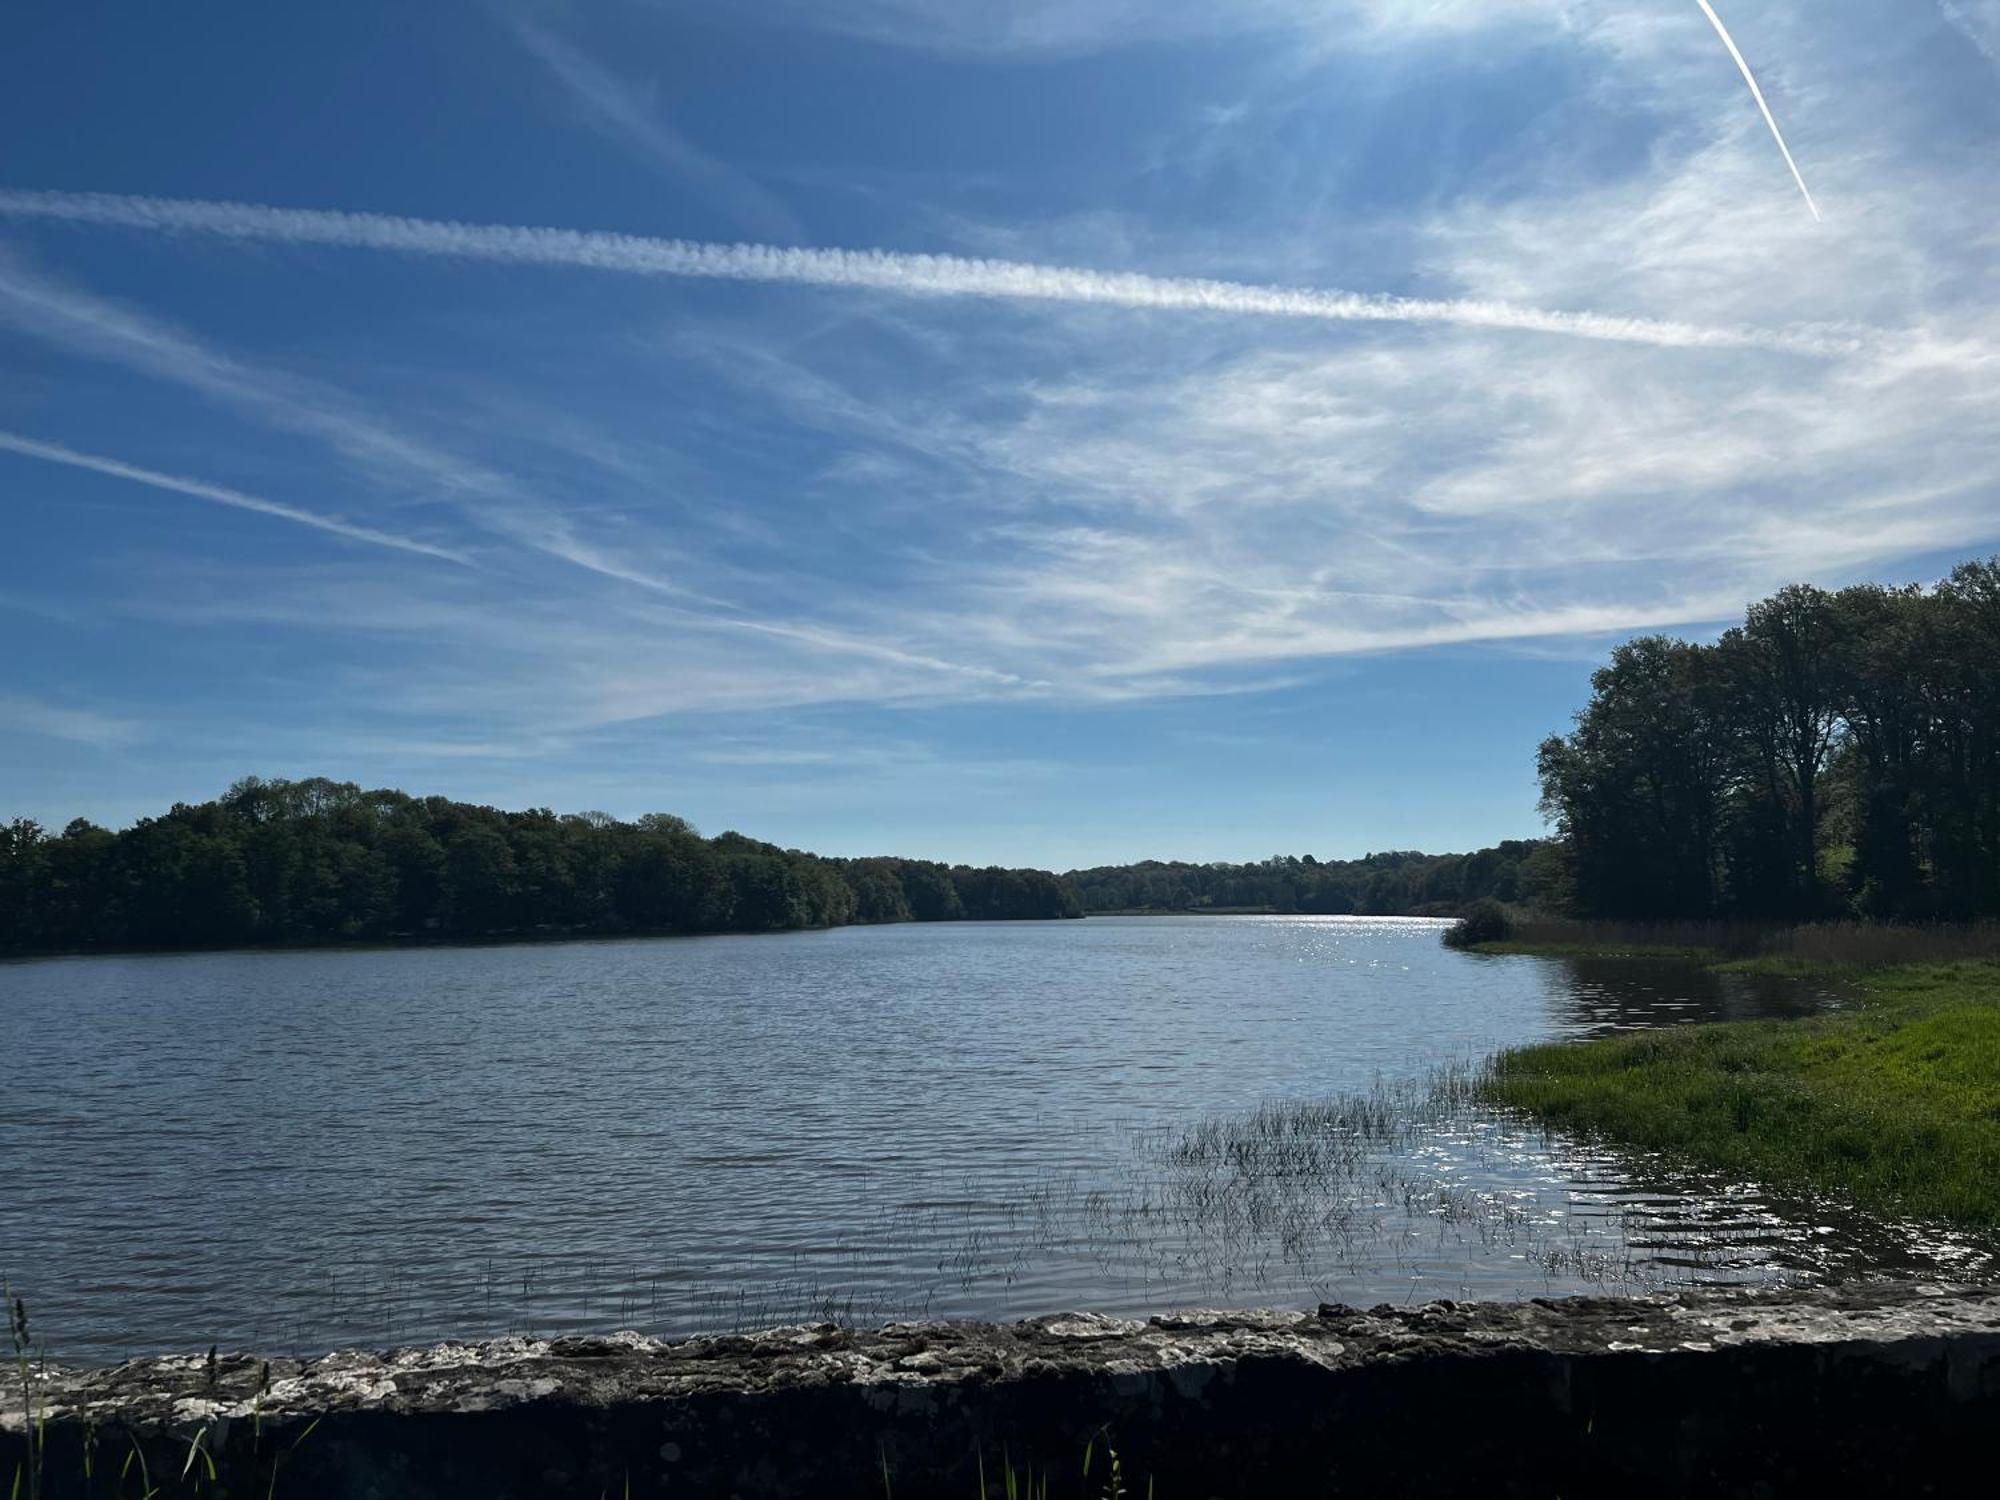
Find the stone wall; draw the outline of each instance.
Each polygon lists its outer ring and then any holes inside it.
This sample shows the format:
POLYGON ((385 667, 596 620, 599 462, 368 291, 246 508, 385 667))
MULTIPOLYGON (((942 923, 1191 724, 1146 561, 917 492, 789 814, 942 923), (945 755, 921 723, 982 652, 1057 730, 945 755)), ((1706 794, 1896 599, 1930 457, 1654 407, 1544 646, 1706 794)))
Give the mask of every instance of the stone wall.
MULTIPOLYGON (((34 1396, 47 1410, 43 1495, 141 1495, 141 1468, 160 1495, 364 1497, 962 1496, 1005 1494, 1004 1469, 1050 1476, 1048 1495, 1105 1495, 1114 1448, 1127 1494, 1169 1500, 1211 1496, 1957 1493, 1991 1467, 2000 1408, 2000 1290, 1899 1285, 1791 1292, 1691 1292, 1673 1296, 1285 1313, 1187 1313, 1131 1322, 1077 1314, 1010 1325, 905 1323, 865 1332, 823 1326, 664 1343, 633 1335, 462 1344, 300 1361, 198 1356, 146 1359, 108 1370, 39 1372, 34 1396)), ((0 1491, 26 1451, 18 1390, 0 1427, 0 1491)))

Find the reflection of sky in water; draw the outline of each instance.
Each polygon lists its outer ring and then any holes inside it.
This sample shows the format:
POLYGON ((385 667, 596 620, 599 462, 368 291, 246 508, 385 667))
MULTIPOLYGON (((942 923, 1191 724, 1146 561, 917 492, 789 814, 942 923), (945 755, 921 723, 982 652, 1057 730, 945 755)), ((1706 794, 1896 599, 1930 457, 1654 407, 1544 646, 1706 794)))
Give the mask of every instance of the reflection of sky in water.
POLYGON ((1172 1305, 1397 1301, 1641 1289, 1695 1280, 1813 1280, 1877 1272, 1970 1275, 1985 1269, 1983 1248, 1696 1178, 1540 1134, 1429 1087, 1436 1074, 1518 1040, 1719 1017, 1805 1013, 1839 997, 1657 961, 1494 959, 1444 951, 1436 923, 1328 918, 1164 918, 844 930, 828 934, 512 948, 79 960, 0 966, 0 1025, 28 1042, 0 1123, 14 1189, 0 1204, 0 1245, 56 1353, 86 1359, 218 1343, 274 1350, 598 1325, 672 1332, 833 1316, 1022 1316, 1077 1306, 1135 1313, 1172 1305))

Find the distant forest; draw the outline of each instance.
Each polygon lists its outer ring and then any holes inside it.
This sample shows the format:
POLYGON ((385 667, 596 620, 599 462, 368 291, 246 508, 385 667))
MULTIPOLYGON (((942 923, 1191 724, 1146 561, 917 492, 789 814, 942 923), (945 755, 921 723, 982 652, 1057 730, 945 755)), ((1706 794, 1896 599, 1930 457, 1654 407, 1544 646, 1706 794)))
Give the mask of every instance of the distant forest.
POLYGON ((515 812, 321 779, 290 781, 248 778, 214 801, 175 808, 116 833, 78 819, 54 837, 28 819, 0 827, 0 952, 316 944, 430 938, 458 940, 548 934, 767 931, 883 922, 1078 917, 1084 912, 1073 886, 1048 871, 966 867, 895 858, 827 859, 728 833, 704 839, 683 818, 657 813, 627 824, 600 813, 515 812))
POLYGON ((1281 856, 1246 864, 1146 862, 1071 871, 1067 876, 1090 912, 1266 910, 1287 913, 1397 915, 1449 915, 1481 898, 1539 907, 1558 899, 1564 869, 1560 856, 1543 841, 1520 840, 1468 854, 1432 855, 1407 851, 1375 853, 1356 860, 1322 862, 1311 855, 1281 856))
POLYGON ((1859 586, 1832 592, 1796 585, 1750 607, 1744 623, 1709 645, 1652 635, 1620 646, 1593 678, 1593 695, 1569 734, 1548 739, 1539 750, 1544 812, 1557 827, 1562 873, 1548 907, 1582 916, 1631 919, 1731 918, 1794 921, 1844 915, 1904 921, 2000 917, 2000 558, 1963 564, 1935 588, 1859 586))
POLYGON ((116 833, 79 819, 54 836, 27 819, 0 827, 0 952, 77 951, 605 933, 767 931, 881 922, 1068 917, 1129 910, 1447 915, 1481 898, 1585 918, 1797 921, 1849 915, 1904 922, 2000 916, 2000 559, 1963 564, 1936 587, 1784 588, 1710 645, 1651 635, 1616 648, 1570 732, 1540 746, 1541 804, 1557 835, 1453 856, 1390 851, 1343 862, 1288 855, 1248 864, 1147 862, 1054 874, 893 858, 829 859, 728 833, 707 839, 669 813, 622 822, 600 813, 514 812, 322 779, 239 782, 214 802, 184 805, 116 833))

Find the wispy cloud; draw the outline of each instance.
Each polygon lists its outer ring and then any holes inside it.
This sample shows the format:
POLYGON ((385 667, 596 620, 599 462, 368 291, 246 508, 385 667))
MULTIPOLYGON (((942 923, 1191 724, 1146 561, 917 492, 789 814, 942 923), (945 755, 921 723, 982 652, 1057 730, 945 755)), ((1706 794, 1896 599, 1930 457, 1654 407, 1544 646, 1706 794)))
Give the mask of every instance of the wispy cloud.
MULTIPOLYGON (((629 283, 614 306, 579 277, 464 274, 461 337, 578 355, 534 362, 520 407, 443 426, 436 411, 289 380, 272 360, 288 409, 317 403, 371 429, 315 432, 356 465, 421 488, 425 463, 471 513, 521 514, 531 472, 592 501, 534 512, 537 549, 576 564, 491 575, 346 564, 324 598, 288 576, 222 592, 188 585, 187 626, 267 619, 274 629, 337 631, 372 676, 342 683, 345 701, 471 742, 555 728, 634 741, 698 730, 694 716, 856 703, 1121 703, 1319 681, 1331 657, 1468 642, 1601 641, 1606 634, 1735 617, 1744 602, 1794 578, 1896 577, 1997 538, 2000 339, 1990 289, 1991 232, 1964 156, 1935 159, 1900 74, 1868 79, 1822 11, 1777 5, 1755 48, 1784 58, 1802 100, 1839 95, 1852 112, 1816 115, 1811 161, 1843 209, 1821 228, 1798 215, 1772 174, 1766 132, 1694 5, 1643 8, 1649 51, 1594 48, 1585 85, 1630 106, 1637 96, 1646 151, 1601 158, 1521 144, 1521 165, 1503 179, 1461 178, 1402 211, 1359 210, 1373 240, 1343 236, 1345 203, 1268 194, 1238 233, 1122 210, 1057 235, 1031 205, 946 241, 1005 259, 710 244, 121 196, 0 193, 0 215, 501 265, 852 288, 801 321, 797 298, 660 299, 660 283, 629 283), (531 380, 562 387, 636 463, 625 477, 542 451, 531 380), (1400 276, 1447 294, 1416 304, 1298 289, 1400 276), (702 555, 681 519, 699 507, 757 524, 702 555), (1613 326, 1543 326, 1544 307, 1624 308, 1613 326), (649 453, 664 434, 683 466, 666 501, 649 453), (1327 337, 1326 319, 1388 319, 1377 337, 1327 337), (970 317, 966 299, 1007 298, 1040 314, 970 317), (665 586, 686 576, 737 602, 678 597, 665 586), (1079 268, 1155 264, 1171 276, 1118 276, 1079 268), (1281 286, 1199 280, 1212 265, 1281 286), (1084 307, 1190 314, 1172 324, 1084 307), (1492 326, 1585 336, 1494 338, 1492 326), (566 388, 585 358, 603 380, 566 388), (371 434, 416 445, 407 464, 371 434)), ((117 358, 249 410, 258 367, 182 336, 173 359, 127 337, 117 358)), ((1526 30, 1599 24, 1608 5, 1460 1, 1400 9, 1445 24, 1505 13, 1526 30)), ((708 764, 758 761, 804 778, 823 741, 777 737, 768 752, 708 745, 708 764)), ((341 292, 387 307, 408 294, 406 266, 338 266, 341 292)), ((1235 160, 1272 149, 1248 130, 1235 160)))
POLYGON ((67 625, 85 624, 87 617, 83 612, 49 600, 0 590, 0 610, 7 610, 67 625))
POLYGON ((1299 35, 1333 46, 1476 30, 1517 22, 1553 27, 1566 26, 1581 0, 1239 0, 1223 6, 1199 0, 850 0, 834 6, 820 0, 776 0, 781 10, 805 23, 887 45, 957 54, 1035 58, 1262 33, 1299 35))
POLYGON ((101 748, 112 748, 132 742, 138 736, 138 727, 134 722, 87 709, 75 708, 11 694, 0 694, 0 732, 10 728, 33 734, 101 748))
POLYGON ((0 451, 99 473, 220 505, 288 521, 349 540, 439 559, 463 566, 474 566, 473 560, 461 551, 363 525, 211 483, 172 475, 0 430, 0 451))
POLYGON ((820 0, 777 0, 779 12, 808 25, 893 46, 982 55, 1065 55, 1143 41, 1168 41, 1283 25, 1301 9, 1300 0, 1242 0, 1224 7, 1195 0, 859 0, 832 6, 820 0))
MULTIPOLYGON (((135 309, 36 274, 12 259, 0 258, 0 312, 61 343, 187 387, 286 431, 318 438, 345 457, 404 486, 434 487, 442 498, 453 499, 484 530, 580 569, 661 596, 661 606, 683 628, 794 643, 814 658, 843 656, 889 664, 917 681, 889 691, 936 691, 940 681, 977 682, 1015 690, 1038 687, 1017 674, 819 623, 763 616, 660 575, 616 548, 581 537, 574 519, 537 500, 508 474, 393 427, 341 392, 243 362, 135 309)), ((164 474, 22 437, 0 437, 0 449, 117 476, 371 542, 470 563, 466 554, 203 482, 164 474)))
POLYGON ((170 323, 39 270, 0 249, 0 319, 89 357, 111 361, 181 386, 289 432, 317 438, 357 463, 407 482, 413 477, 443 499, 494 490, 500 479, 490 471, 397 430, 324 385, 266 367, 253 366, 209 346, 170 323))
POLYGON ((1940 14, 1990 61, 2000 66, 2000 0, 1938 0, 1940 14))
POLYGON ((480 529, 560 561, 665 594, 701 599, 695 591, 577 538, 574 525, 503 472, 406 431, 336 388, 222 352, 170 323, 32 268, 18 257, 0 251, 0 318, 63 347, 186 388, 276 429, 320 441, 380 483, 455 505, 480 529))
POLYGON ((1819 328, 1724 327, 1467 299, 1428 299, 1092 270, 1087 268, 874 250, 809 249, 687 241, 555 228, 478 225, 339 211, 289 209, 252 204, 98 194, 0 190, 0 215, 176 233, 202 233, 235 240, 327 246, 521 265, 554 266, 625 274, 854 288, 917 297, 959 297, 1116 306, 1134 309, 1338 322, 1439 324, 1678 348, 1759 349, 1825 357, 1854 351, 1860 344, 1853 333, 1819 328))
POLYGON ((795 240, 802 232, 796 219, 778 197, 747 174, 709 155, 661 117, 650 91, 634 88, 581 48, 520 12, 507 14, 508 27, 521 46, 559 80, 588 123, 609 136, 631 146, 674 177, 694 185, 744 228, 759 234, 795 240))
POLYGON ((777 747, 746 747, 695 751, 690 758, 702 764, 730 766, 779 767, 826 766, 843 764, 843 757, 833 752, 777 747))

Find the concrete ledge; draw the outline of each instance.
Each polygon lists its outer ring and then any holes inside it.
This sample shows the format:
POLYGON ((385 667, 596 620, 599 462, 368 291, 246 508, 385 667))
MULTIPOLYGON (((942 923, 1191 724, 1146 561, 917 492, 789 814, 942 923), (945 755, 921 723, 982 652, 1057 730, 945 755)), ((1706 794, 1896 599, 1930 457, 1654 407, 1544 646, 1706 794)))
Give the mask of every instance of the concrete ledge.
MULTIPOLYGON (((991 1495, 1002 1494, 1002 1466, 1051 1474, 1050 1496, 1104 1493, 1107 1447, 1118 1450, 1128 1493, 1169 1499, 1248 1494, 1450 1495, 1963 1493, 1960 1475, 1989 1473, 2000 1402, 2000 1289, 1874 1284, 1833 1290, 1693 1292, 1661 1297, 1279 1313, 1186 1312, 1136 1322, 1073 1314, 1014 1324, 904 1323, 864 1332, 821 1326, 662 1343, 633 1334, 336 1354, 310 1362, 190 1355, 37 1375, 35 1397, 47 1410, 43 1495, 140 1495, 138 1451, 159 1494, 267 1495, 290 1499, 635 1495, 864 1496, 907 1495, 976 1495, 982 1457, 991 1495), (1094 1477, 1080 1474, 1086 1446, 1094 1447, 1094 1477)), ((18 1388, 0 1425, 0 1488, 26 1453, 18 1388)))

